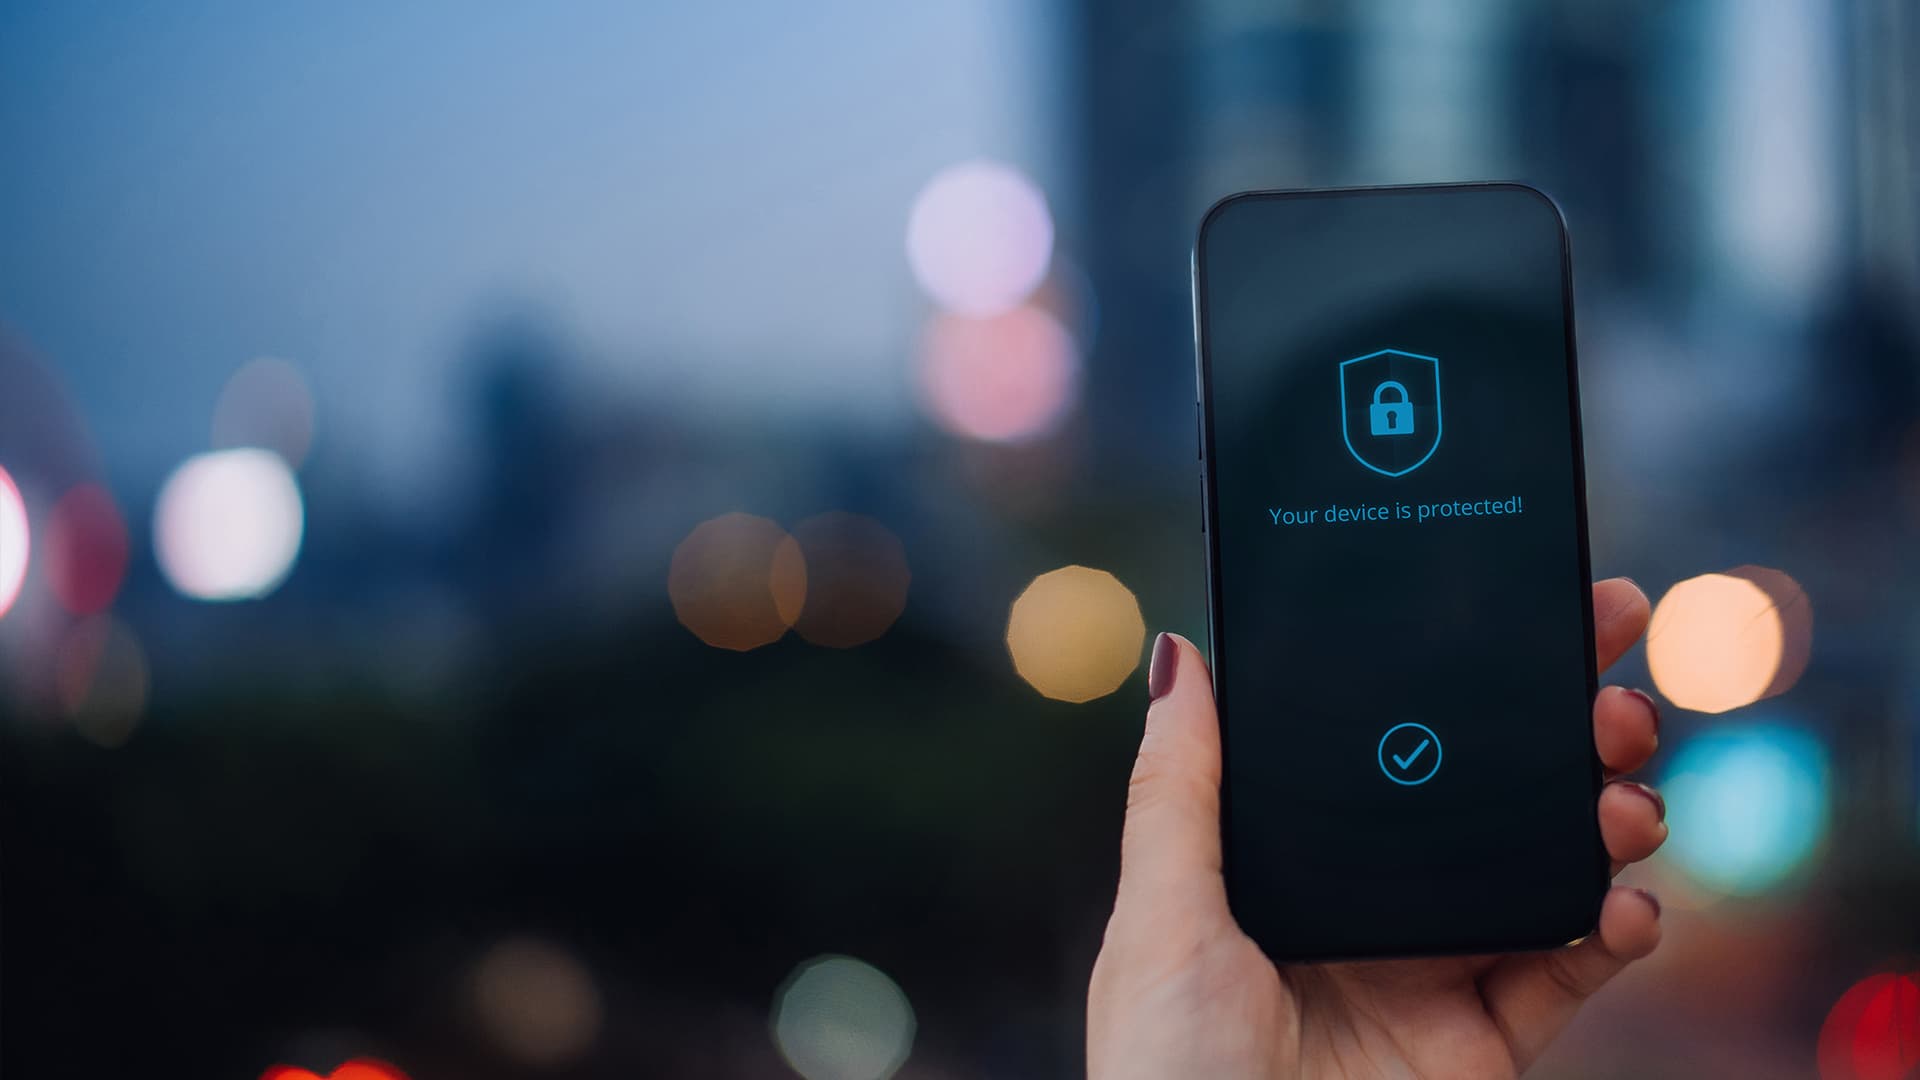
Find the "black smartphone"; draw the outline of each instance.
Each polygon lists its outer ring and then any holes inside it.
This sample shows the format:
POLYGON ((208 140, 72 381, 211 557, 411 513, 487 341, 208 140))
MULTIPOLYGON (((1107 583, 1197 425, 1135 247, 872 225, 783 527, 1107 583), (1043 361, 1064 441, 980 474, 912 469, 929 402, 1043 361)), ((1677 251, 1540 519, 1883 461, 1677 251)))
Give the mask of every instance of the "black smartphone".
POLYGON ((1200 226, 1193 266, 1212 662, 1224 744, 1223 841, 1230 904, 1241 925, 1278 961, 1524 950, 1562 945, 1593 931, 1610 873, 1595 814, 1602 776, 1590 729, 1597 680, 1567 230, 1553 201, 1528 186, 1501 183, 1234 194, 1211 207, 1200 226))

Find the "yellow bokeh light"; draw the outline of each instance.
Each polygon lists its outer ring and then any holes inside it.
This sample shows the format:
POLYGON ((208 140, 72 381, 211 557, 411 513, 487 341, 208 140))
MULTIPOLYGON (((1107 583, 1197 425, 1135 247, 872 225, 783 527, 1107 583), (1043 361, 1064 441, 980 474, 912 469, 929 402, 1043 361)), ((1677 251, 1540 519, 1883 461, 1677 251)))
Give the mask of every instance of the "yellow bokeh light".
POLYGON ((824 647, 849 648, 878 638, 888 630, 904 610, 911 576, 903 544, 889 529, 872 518, 844 512, 826 512, 798 523, 792 533, 798 552, 805 559, 802 568, 804 603, 793 628, 807 641, 824 647))
POLYGON ((1104 696, 1119 688, 1139 664, 1145 637, 1145 624, 1135 595, 1110 573, 1074 564, 1037 577, 1014 602, 1008 622, 1007 644, 1019 675, 1046 697, 1081 703, 1104 696))
POLYGON ((1731 571, 1698 576, 1675 584, 1660 601, 1653 614, 1647 639, 1649 669, 1660 691, 1679 707, 1707 713, 1722 713, 1786 690, 1804 669, 1811 636, 1810 609, 1798 585, 1783 573, 1750 566, 1731 571))
POLYGON ((780 525, 768 519, 742 513, 728 513, 702 523, 675 549, 669 571, 669 595, 679 621, 705 643, 742 652, 779 640, 803 609, 806 589, 806 569, 800 548, 780 525))

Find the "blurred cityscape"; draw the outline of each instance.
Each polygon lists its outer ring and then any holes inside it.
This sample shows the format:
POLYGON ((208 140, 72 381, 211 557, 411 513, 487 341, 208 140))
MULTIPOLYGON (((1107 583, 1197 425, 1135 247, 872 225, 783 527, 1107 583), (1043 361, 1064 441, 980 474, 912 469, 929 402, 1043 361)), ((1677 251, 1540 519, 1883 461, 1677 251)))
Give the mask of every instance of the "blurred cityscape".
POLYGON ((1595 573, 1632 576, 1658 603, 1651 637, 1606 679, 1653 689, 1668 708, 1651 774, 1670 804, 1669 849, 1626 876, 1664 901, 1664 946, 1590 1005, 1538 1076, 1911 1078, 1920 1072, 1920 567, 1920 13, 1904 0, 992 2, 900 5, 265 7, 207 0, 120 10, 22 1, 0 6, 0 809, 0 1074, 259 1078, 277 1064, 351 1080, 520 1077, 1045 1077, 1081 1069, 1085 985, 1111 900, 1125 782, 1140 729, 1149 631, 1205 636, 1187 266, 1195 224, 1214 198, 1250 188, 1517 178, 1556 196, 1573 232, 1595 573))

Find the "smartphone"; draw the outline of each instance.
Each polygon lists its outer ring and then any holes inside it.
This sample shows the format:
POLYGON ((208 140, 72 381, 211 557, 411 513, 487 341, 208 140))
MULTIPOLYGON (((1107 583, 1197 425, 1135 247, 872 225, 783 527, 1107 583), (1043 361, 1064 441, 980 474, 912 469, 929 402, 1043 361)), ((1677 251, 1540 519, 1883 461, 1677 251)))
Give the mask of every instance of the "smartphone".
POLYGON ((1239 193, 1214 204, 1201 222, 1193 263, 1211 655, 1224 746, 1223 843, 1230 904, 1241 925, 1277 961, 1296 961, 1522 950, 1559 946, 1593 931, 1610 874, 1595 812, 1602 776, 1590 725, 1597 680, 1567 229, 1553 201, 1530 186, 1486 184, 1239 193))

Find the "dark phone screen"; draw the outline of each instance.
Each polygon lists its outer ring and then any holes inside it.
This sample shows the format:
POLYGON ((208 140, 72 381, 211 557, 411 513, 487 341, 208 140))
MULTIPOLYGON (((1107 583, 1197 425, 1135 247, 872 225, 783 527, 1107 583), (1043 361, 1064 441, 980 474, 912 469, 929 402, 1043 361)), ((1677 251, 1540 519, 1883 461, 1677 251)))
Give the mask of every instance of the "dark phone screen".
POLYGON ((1595 674, 1564 228, 1549 200, 1524 186, 1483 186, 1240 196, 1220 204, 1203 224, 1196 260, 1211 556, 1212 650, 1226 744, 1225 854, 1231 901, 1241 924, 1275 957, 1300 959, 1541 947, 1563 943, 1593 928, 1607 877, 1594 808, 1599 779, 1589 725, 1595 674))

